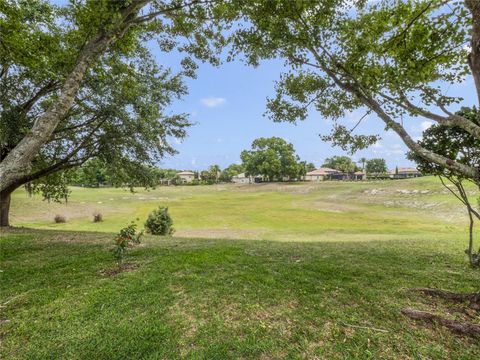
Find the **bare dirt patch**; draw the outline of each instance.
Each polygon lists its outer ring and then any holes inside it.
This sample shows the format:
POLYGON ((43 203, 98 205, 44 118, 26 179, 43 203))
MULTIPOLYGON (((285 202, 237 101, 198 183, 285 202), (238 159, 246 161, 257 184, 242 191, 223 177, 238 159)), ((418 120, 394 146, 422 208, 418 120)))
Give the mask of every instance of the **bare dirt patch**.
POLYGON ((288 183, 260 183, 256 184, 238 184, 230 186, 239 191, 246 192, 262 192, 269 191, 276 192, 274 191, 289 193, 301 194, 305 194, 310 193, 314 191, 318 188, 318 184, 310 184, 300 183, 296 184, 288 183))
POLYGON ((213 238, 236 239, 257 239, 264 233, 260 230, 251 230, 229 229, 189 229, 187 230, 177 230, 175 233, 175 237, 180 237, 203 238, 213 238))
POLYGON ((139 267, 139 265, 134 263, 125 263, 118 266, 113 267, 100 270, 99 274, 104 277, 111 277, 124 272, 129 272, 135 270, 139 267))
POLYGON ((316 201, 310 204, 315 209, 321 211, 340 213, 358 210, 359 208, 355 206, 337 202, 320 201, 316 201))

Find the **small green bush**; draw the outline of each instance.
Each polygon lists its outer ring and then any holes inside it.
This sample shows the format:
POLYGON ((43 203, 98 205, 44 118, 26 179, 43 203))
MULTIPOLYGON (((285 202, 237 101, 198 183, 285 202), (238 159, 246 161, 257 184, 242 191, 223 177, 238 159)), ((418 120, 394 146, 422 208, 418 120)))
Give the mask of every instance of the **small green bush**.
POLYGON ((55 223, 66 223, 66 217, 61 215, 57 215, 59 214, 55 215, 54 220, 55 223))
POLYGON ((159 207, 159 208, 150 213, 144 225, 147 231, 148 232, 154 235, 169 235, 173 234, 174 230, 172 226, 173 225, 173 221, 171 217, 168 212, 168 207, 159 207))
POLYGON ((93 214, 93 222, 97 223, 98 222, 102 222, 103 220, 103 215, 101 213, 97 212, 93 214))
POLYGON ((142 236, 143 236, 143 230, 139 233, 136 232, 137 225, 132 221, 131 224, 121 229, 115 238, 115 246, 113 250, 114 257, 122 264, 127 248, 133 244, 139 244, 142 236))

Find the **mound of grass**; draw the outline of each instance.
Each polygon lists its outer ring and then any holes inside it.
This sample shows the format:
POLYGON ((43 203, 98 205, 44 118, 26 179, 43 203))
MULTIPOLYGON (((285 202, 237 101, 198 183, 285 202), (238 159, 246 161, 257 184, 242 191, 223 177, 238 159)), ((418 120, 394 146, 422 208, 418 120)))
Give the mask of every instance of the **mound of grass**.
MULTIPOLYGON (((440 312, 448 305, 441 303, 435 308, 423 297, 405 290, 420 286, 450 289, 459 292, 470 292, 479 286, 480 272, 469 270, 461 253, 461 243, 454 238, 406 239, 394 241, 373 241, 287 242, 168 238, 160 239, 146 236, 143 246, 131 249, 127 259, 133 266, 131 271, 105 276, 105 271, 113 266, 110 251, 112 234, 48 231, 14 230, 1 234, 1 358, 35 359, 54 358, 83 359, 158 359, 191 358, 220 359, 257 358, 393 359, 406 358, 455 359, 479 359, 480 342, 457 336, 439 326, 419 326, 401 315, 400 309, 409 307, 440 312)), ((451 312, 451 318, 461 318, 462 314, 451 312)))

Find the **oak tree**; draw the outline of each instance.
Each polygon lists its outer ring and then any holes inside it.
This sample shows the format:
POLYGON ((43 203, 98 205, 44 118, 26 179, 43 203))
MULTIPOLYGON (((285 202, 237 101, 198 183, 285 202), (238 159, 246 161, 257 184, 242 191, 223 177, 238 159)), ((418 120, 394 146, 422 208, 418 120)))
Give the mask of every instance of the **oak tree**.
POLYGON ((167 109, 171 101, 187 93, 181 77, 194 75, 195 59, 217 63, 217 54, 222 45, 221 21, 223 8, 221 2, 205 0, 96 0, 72 1, 64 6, 53 5, 43 0, 21 1, 8 0, 0 2, 0 174, 1 226, 8 225, 10 194, 21 185, 34 181, 62 185, 65 172, 82 164, 89 159, 98 158, 116 170, 121 182, 129 184, 131 178, 148 179, 144 164, 152 164, 166 154, 175 152, 169 141, 172 137, 183 138, 190 123, 186 114, 172 114, 167 109), (161 55, 175 50, 184 55, 182 72, 175 74, 168 68, 158 65, 148 45, 156 40, 161 55))
POLYGON ((480 174, 477 168, 426 148, 416 141, 403 122, 403 118, 411 118, 418 123, 428 120, 447 127, 458 127, 480 140, 480 125, 455 112, 455 105, 462 100, 447 91, 449 86, 460 82, 470 75, 475 82, 472 91, 477 93, 480 102, 480 1, 474 0, 455 1, 433 0, 378 1, 374 2, 343 0, 303 1, 246 0, 242 2, 242 14, 246 20, 233 35, 234 48, 233 55, 244 54, 248 63, 256 66, 264 59, 284 58, 286 70, 276 85, 276 95, 268 101, 268 113, 273 120, 294 122, 305 119, 312 107, 334 123, 332 133, 323 137, 344 148, 355 151, 373 144, 379 139, 379 135, 357 133, 363 119, 371 114, 389 130, 396 132, 409 149, 424 159, 461 174, 480 185, 480 174), (340 121, 346 114, 355 111, 364 111, 357 124, 349 127, 340 121))
POLYGON ((299 159, 295 152, 293 145, 278 137, 272 137, 270 138, 261 138, 255 139, 252 143, 252 149, 242 151, 241 158, 247 176, 252 176, 261 175, 265 177, 270 181, 282 181, 285 177, 289 179, 294 179, 298 177, 303 167, 299 163, 299 159))

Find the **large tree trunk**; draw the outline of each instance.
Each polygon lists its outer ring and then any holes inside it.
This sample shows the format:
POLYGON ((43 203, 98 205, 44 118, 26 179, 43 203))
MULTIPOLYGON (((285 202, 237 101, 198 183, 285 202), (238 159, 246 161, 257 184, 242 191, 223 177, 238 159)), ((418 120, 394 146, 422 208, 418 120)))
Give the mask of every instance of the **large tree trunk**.
POLYGON ((468 62, 474 81, 476 87, 479 104, 480 106, 480 0, 466 0, 466 4, 470 11, 472 15, 472 22, 471 45, 471 51, 469 55, 468 62))
POLYGON ((9 213, 10 209, 11 195, 12 191, 6 191, 0 193, 0 227, 9 226, 10 226, 9 221, 9 213))

